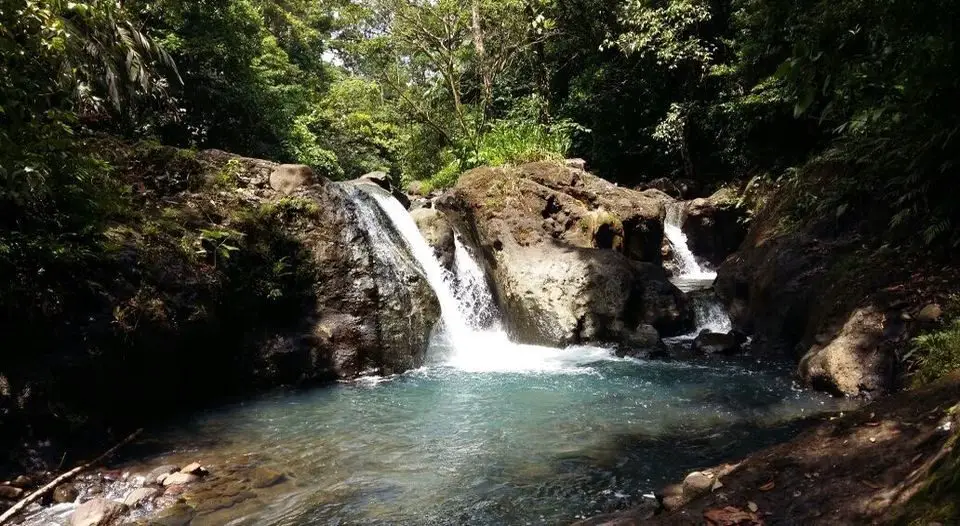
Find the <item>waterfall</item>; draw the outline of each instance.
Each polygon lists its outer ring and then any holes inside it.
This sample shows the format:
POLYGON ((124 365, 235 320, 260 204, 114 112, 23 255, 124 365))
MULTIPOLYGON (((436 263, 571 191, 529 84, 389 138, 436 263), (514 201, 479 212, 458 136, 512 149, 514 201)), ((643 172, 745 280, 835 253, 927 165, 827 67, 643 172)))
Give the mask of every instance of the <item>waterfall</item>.
MULTIPOLYGON (((459 236, 455 237, 455 254, 454 273, 445 270, 406 209, 391 196, 372 185, 361 184, 356 187, 369 195, 389 221, 423 271, 425 277, 435 292, 441 306, 441 321, 429 351, 428 362, 469 372, 550 372, 579 371, 582 365, 602 360, 615 359, 612 350, 601 347, 580 345, 562 349, 511 342, 501 324, 492 293, 480 264, 459 236)), ((369 210, 359 215, 375 219, 371 224, 364 220, 364 227, 370 230, 385 230, 377 214, 371 214, 369 210)), ((382 233, 372 235, 377 241, 390 239, 382 233)), ((358 199, 356 204, 361 208, 368 206, 366 200, 358 199)), ((402 250, 397 246, 388 250, 402 250)))
MULTIPOLYGON (((441 307, 441 320, 443 324, 443 333, 453 348, 459 348, 469 343, 473 332, 465 315, 470 309, 465 308, 454 291, 453 276, 442 267, 432 248, 423 237, 415 222, 406 209, 394 198, 372 185, 364 185, 362 189, 373 199, 392 224, 423 271, 428 282, 434 290, 441 307)), ((376 234, 386 230, 377 222, 373 224, 363 224, 377 241, 383 239, 383 234, 376 234)), ((371 217, 368 212, 360 212, 361 217, 366 216, 371 217)), ((395 250, 401 250, 394 244, 395 250)))
POLYGON ((673 249, 674 261, 679 271, 679 278, 699 280, 712 280, 716 278, 716 273, 705 269, 699 265, 688 245, 688 240, 682 229, 685 211, 684 203, 671 203, 666 206, 666 217, 664 223, 664 233, 673 249))
POLYGON ((693 297, 694 313, 697 334, 704 329, 717 333, 728 333, 733 329, 731 318, 717 299, 713 294, 698 294, 693 297))
POLYGON ((673 281, 680 289, 689 294, 694 307, 695 329, 692 333, 677 337, 671 340, 687 341, 694 338, 703 330, 719 333, 729 333, 732 329, 732 322, 728 314, 716 297, 709 289, 717 276, 716 272, 710 271, 700 266, 688 245, 688 240, 682 229, 686 211, 685 204, 680 202, 667 204, 664 225, 664 233, 672 247, 674 261, 679 271, 673 281))

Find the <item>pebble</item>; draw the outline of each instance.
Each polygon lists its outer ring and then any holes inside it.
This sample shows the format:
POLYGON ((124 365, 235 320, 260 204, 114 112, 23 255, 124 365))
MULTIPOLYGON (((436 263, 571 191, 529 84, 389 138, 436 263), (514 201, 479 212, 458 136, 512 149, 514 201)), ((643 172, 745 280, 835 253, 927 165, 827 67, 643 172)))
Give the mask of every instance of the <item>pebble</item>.
POLYGON ((79 491, 75 485, 70 483, 66 483, 58 486, 54 489, 53 496, 54 502, 62 504, 65 503, 71 503, 75 502, 79 495, 79 491))
POLYGON ((0 499, 17 500, 21 498, 24 493, 23 489, 12 486, 0 486, 0 499))
POLYGON ((123 504, 132 508, 136 508, 156 496, 159 492, 156 488, 148 487, 143 488, 138 488, 129 493, 124 499, 123 504))
POLYGON ((183 485, 192 483, 200 479, 199 477, 190 473, 180 472, 170 474, 163 478, 162 483, 163 486, 183 485))

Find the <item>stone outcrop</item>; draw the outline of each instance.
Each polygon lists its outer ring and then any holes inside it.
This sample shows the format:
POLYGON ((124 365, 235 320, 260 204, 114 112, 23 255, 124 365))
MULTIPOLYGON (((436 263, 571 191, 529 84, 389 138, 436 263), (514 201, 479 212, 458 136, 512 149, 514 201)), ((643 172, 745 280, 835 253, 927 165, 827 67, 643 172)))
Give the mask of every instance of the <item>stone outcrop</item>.
POLYGON ((309 186, 313 184, 315 179, 312 169, 308 166, 300 165, 279 165, 272 172, 269 179, 270 187, 274 190, 284 195, 290 195, 299 188, 309 186))
MULTIPOLYGON (((313 203, 312 213, 292 230, 309 252, 311 266, 315 269, 314 310, 307 315, 303 331, 279 336, 265 346, 261 368, 295 382, 318 376, 350 378, 371 370, 385 375, 402 372, 421 365, 431 331, 439 316, 439 305, 432 290, 411 257, 384 257, 386 239, 373 237, 372 226, 364 223, 360 215, 376 213, 374 200, 352 186, 324 182, 296 195, 313 203)), ((390 229, 389 221, 382 219, 383 228, 390 229)))
POLYGON ((649 332, 641 326, 652 326, 665 335, 676 334, 689 326, 691 315, 681 293, 667 281, 660 267, 663 205, 637 191, 621 188, 581 170, 554 163, 536 163, 515 167, 476 169, 463 175, 453 190, 437 202, 451 217, 463 223, 459 229, 474 237, 494 278, 496 292, 504 307, 507 325, 518 339, 525 342, 559 345, 590 341, 626 342, 647 340, 649 332))
POLYGON ((425 239, 434 250, 443 267, 449 270, 453 268, 455 253, 455 244, 453 228, 442 212, 432 208, 418 208, 411 211, 411 215, 425 239))
POLYGON ((825 391, 850 396, 866 396, 870 397, 889 392, 893 386, 895 358, 894 348, 889 343, 890 339, 899 336, 898 331, 892 330, 889 321, 898 322, 899 315, 890 316, 869 307, 855 310, 836 336, 819 338, 822 342, 814 343, 801 360, 798 371, 800 377, 806 384, 825 391))
POLYGON ((745 221, 747 217, 746 208, 738 207, 735 192, 731 189, 723 189, 707 198, 695 199, 686 203, 686 211, 682 229, 687 238, 688 244, 693 253, 707 262, 714 268, 720 265, 727 257, 738 249, 746 235, 747 229, 745 221))
POLYGON ((815 303, 815 288, 826 273, 830 264, 830 248, 822 242, 800 232, 766 239, 748 240, 740 251, 728 258, 718 270, 715 288, 718 296, 728 308, 735 329, 755 337, 755 349, 789 355, 795 355, 794 347, 806 334, 811 306, 815 303))
POLYGON ((82 264, 49 279, 64 307, 45 313, 37 308, 3 324, 11 340, 22 341, 28 334, 36 352, 19 354, 16 365, 0 371, 0 450, 20 448, 19 432, 42 428, 49 438, 84 436, 84 443, 97 443, 74 428, 77 421, 97 438, 106 430, 141 425, 147 414, 129 407, 151 407, 150 414, 185 410, 218 399, 282 385, 303 386, 364 375, 400 373, 421 364, 440 309, 435 296, 412 257, 404 249, 394 250, 392 264, 383 264, 386 247, 360 221, 375 205, 360 200, 353 185, 333 183, 300 166, 286 166, 216 151, 193 152, 150 145, 112 145, 101 149, 118 157, 110 159, 117 183, 131 189, 126 205, 135 210, 102 233, 111 250, 97 250, 82 264))

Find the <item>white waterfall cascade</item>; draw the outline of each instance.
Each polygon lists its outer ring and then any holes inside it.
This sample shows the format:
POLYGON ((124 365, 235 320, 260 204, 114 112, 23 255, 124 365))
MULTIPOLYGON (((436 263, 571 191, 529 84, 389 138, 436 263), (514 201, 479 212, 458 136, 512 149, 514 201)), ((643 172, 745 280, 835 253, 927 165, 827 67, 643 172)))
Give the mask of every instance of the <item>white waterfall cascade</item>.
POLYGON ((611 349, 592 346, 574 346, 564 349, 515 343, 511 341, 499 322, 493 298, 481 266, 460 239, 456 238, 455 274, 444 269, 406 209, 391 196, 374 188, 366 188, 362 189, 372 197, 407 245, 412 255, 420 265, 440 304, 442 325, 439 329, 430 350, 430 359, 441 365, 469 372, 552 372, 575 371, 581 365, 602 360, 615 359, 611 349))
POLYGON ((693 298, 695 325, 696 324, 696 334, 705 329, 715 333, 728 333, 733 330, 732 321, 729 315, 720 303, 713 297, 705 297, 702 295, 698 295, 693 298))
POLYGON ((685 212, 684 203, 673 203, 667 206, 667 212, 664 223, 664 232, 673 249, 674 261, 679 271, 674 280, 678 287, 692 295, 696 328, 692 333, 677 337, 671 340, 691 340, 704 330, 717 333, 729 333, 732 329, 732 322, 729 315, 717 299, 708 291, 718 274, 701 267, 689 247, 687 238, 682 229, 685 212))
POLYGON ((680 273, 678 277, 682 279, 707 280, 712 280, 716 278, 717 274, 700 266, 688 245, 688 240, 682 229, 685 210, 682 203, 674 203, 667 206, 667 212, 664 224, 664 233, 673 249, 674 259, 680 273))

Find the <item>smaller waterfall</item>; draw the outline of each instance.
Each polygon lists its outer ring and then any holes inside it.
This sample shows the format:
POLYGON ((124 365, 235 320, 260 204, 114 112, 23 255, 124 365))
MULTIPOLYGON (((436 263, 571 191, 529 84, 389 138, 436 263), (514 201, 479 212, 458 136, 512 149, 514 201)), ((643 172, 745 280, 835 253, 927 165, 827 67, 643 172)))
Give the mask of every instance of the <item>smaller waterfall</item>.
POLYGON ((454 293, 459 303, 461 311, 465 317, 469 327, 475 330, 500 330, 498 310, 491 291, 487 283, 485 273, 477 262, 477 258, 470 252, 459 235, 455 235, 454 239, 455 245, 454 269, 455 277, 454 293))
POLYGON ((672 203, 667 205, 664 227, 664 232, 673 249, 674 261, 679 271, 673 281, 680 289, 689 294, 694 307, 695 329, 692 333, 674 338, 672 340, 685 341, 695 338, 702 330, 718 333, 729 333, 732 329, 732 322, 728 314, 716 297, 709 289, 718 275, 700 266, 689 247, 687 238, 682 229, 686 211, 684 203, 672 203))
POLYGON ((664 233, 673 249, 674 260, 679 270, 679 278, 699 280, 712 280, 716 278, 716 273, 705 269, 699 265, 688 245, 688 240, 682 229, 685 211, 684 203, 672 203, 667 206, 664 224, 664 233))
POLYGON ((713 294, 706 295, 702 293, 693 296, 694 315, 697 333, 705 329, 715 333, 729 333, 733 329, 730 317, 724 308, 713 294))

